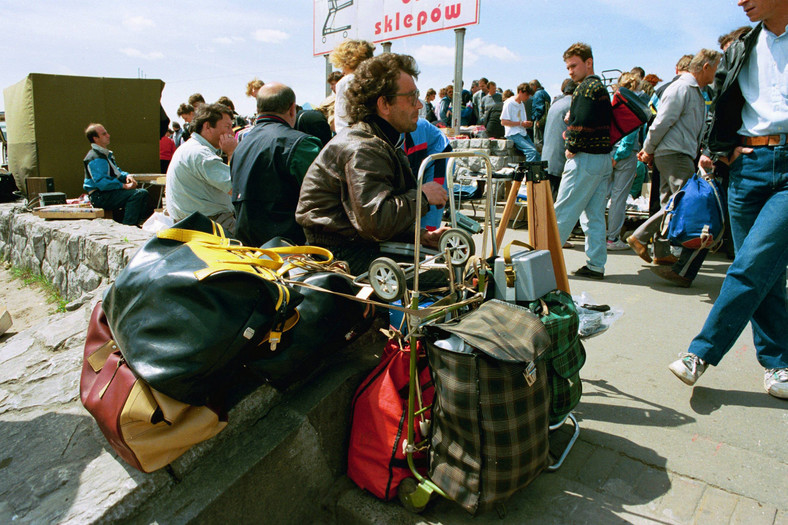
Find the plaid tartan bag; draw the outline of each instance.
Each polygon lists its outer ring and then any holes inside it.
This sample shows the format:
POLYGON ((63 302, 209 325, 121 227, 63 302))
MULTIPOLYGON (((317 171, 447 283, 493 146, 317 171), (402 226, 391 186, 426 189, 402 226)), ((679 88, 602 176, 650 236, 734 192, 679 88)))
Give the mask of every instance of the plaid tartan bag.
POLYGON ((586 353, 579 337, 579 317, 571 295, 560 290, 555 290, 528 304, 529 309, 539 317, 546 327, 551 339, 550 349, 545 355, 551 392, 550 423, 552 425, 560 422, 572 411, 579 402, 582 395, 582 384, 579 373, 586 360, 586 353))
POLYGON ((435 390, 432 412, 432 430, 430 456, 430 479, 472 515, 503 501, 535 479, 548 463, 548 428, 549 394, 545 364, 541 357, 550 345, 550 338, 540 320, 526 309, 506 302, 492 300, 455 322, 429 327, 426 341, 435 390))

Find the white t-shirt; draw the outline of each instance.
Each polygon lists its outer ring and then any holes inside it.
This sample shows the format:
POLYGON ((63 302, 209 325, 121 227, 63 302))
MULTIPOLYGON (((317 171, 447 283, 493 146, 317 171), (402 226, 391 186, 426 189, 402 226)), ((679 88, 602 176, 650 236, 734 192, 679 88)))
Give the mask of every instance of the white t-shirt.
MULTIPOLYGON (((514 96, 506 100, 504 103, 501 115, 501 121, 508 120, 518 122, 525 121, 526 117, 525 106, 521 103, 516 101, 514 96)), ((514 135, 523 135, 527 136, 527 131, 525 127, 521 126, 505 126, 505 138, 514 135)))
POLYGON ((355 74, 351 73, 341 78, 336 85, 336 94, 334 112, 334 121, 336 133, 339 133, 341 130, 349 125, 346 110, 347 101, 345 97, 345 91, 350 82, 353 78, 355 74))

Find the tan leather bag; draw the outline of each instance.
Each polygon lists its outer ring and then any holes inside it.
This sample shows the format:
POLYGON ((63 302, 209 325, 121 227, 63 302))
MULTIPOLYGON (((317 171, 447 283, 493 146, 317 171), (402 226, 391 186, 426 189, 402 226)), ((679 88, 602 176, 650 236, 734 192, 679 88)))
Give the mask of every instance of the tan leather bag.
POLYGON ((114 341, 100 303, 93 310, 86 341, 80 388, 81 401, 94 418, 112 447, 127 463, 144 472, 152 472, 168 465, 194 445, 215 436, 227 425, 226 416, 207 406, 193 406, 175 400, 151 388, 136 376, 126 364, 117 345, 114 341))

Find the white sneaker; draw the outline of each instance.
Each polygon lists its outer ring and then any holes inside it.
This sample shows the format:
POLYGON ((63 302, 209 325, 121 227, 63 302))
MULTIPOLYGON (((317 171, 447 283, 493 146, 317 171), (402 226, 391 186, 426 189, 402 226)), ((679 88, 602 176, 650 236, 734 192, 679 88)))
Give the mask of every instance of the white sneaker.
POLYGON ((679 359, 670 364, 668 368, 682 381, 691 387, 705 371, 708 366, 708 364, 694 354, 688 353, 681 353, 679 359))
POLYGON ((769 394, 775 397, 783 399, 788 399, 788 368, 783 368, 781 369, 767 369, 764 378, 764 387, 769 394))
POLYGON ((629 250, 630 248, 628 244, 620 239, 614 240, 616 241, 607 240, 607 251, 618 251, 629 250))

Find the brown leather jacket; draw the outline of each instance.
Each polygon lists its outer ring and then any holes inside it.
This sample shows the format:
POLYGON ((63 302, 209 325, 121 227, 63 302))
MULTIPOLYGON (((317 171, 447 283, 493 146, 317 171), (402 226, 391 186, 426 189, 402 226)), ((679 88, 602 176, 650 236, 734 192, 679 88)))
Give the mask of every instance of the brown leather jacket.
MULTIPOLYGON (((403 150, 390 141, 380 124, 374 122, 360 122, 343 130, 326 145, 308 170, 302 183, 295 221, 303 227, 308 243, 329 247, 361 241, 381 242, 395 239, 412 242, 415 224, 417 185, 403 150)), ((421 209, 426 213, 428 206, 424 196, 421 209)))

